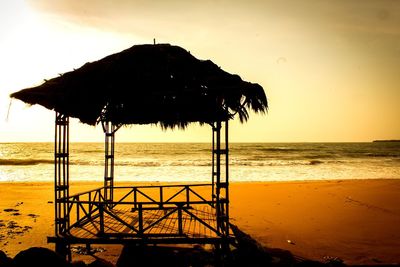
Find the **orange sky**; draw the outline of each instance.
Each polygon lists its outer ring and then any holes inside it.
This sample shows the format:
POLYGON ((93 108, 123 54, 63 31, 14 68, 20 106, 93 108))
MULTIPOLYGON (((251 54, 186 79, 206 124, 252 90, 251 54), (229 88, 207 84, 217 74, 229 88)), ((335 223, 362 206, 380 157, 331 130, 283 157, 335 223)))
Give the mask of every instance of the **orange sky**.
MULTIPOLYGON (((48 79, 81 66, 86 62, 96 60, 136 44, 152 42, 154 37, 160 43, 170 43, 184 47, 199 59, 210 59, 227 71, 239 74, 243 79, 262 84, 269 99, 270 109, 268 116, 253 115, 247 124, 232 123, 231 140, 238 142, 366 141, 376 139, 400 139, 400 2, 384 0, 313 1, 309 0, 297 1, 282 0, 272 1, 167 1, 45 0, 1 0, 0 8, 0 142, 27 141, 53 141, 54 113, 37 106, 27 108, 21 101, 13 100, 7 120, 10 93, 17 90, 39 84, 48 79)), ((117 135, 117 141, 148 142, 178 141, 197 142, 207 142, 210 138, 210 127, 191 126, 187 131, 164 132, 153 126, 133 126, 122 130, 117 135)), ((73 120, 70 137, 74 141, 103 141, 101 128, 89 127, 73 120)))

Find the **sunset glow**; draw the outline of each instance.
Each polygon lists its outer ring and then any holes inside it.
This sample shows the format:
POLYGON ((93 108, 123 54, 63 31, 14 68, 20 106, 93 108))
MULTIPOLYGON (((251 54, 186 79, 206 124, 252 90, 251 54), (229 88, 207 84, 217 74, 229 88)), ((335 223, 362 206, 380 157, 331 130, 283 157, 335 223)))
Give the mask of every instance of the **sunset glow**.
MULTIPOLYGON (((398 139, 400 135, 399 115, 400 79, 397 72, 400 68, 400 5, 394 1, 349 1, 343 2, 301 1, 246 1, 233 3, 229 1, 192 3, 175 1, 163 1, 152 4, 144 1, 119 1, 117 5, 104 1, 20 1, 1 1, 0 48, 0 129, 0 142, 23 141, 51 141, 53 137, 53 113, 41 107, 26 108, 22 102, 14 100, 8 114, 9 94, 20 89, 37 85, 48 79, 136 44, 157 42, 175 44, 183 47, 200 59, 210 59, 227 71, 239 74, 243 79, 259 83, 264 87, 270 103, 270 110, 267 116, 253 116, 245 126, 236 121, 232 125, 232 141, 242 142, 305 141, 370 141, 374 139, 398 139)), ((194 125, 184 132, 166 133, 154 126, 135 126, 120 131, 117 138, 121 141, 144 142, 182 141, 193 142, 208 142, 210 129, 194 125)), ((101 129, 94 129, 73 120, 72 141, 102 141, 101 129)))
POLYGON ((119 0, 0 0, 0 266, 331 266, 399 266, 400 255, 400 0, 119 0))

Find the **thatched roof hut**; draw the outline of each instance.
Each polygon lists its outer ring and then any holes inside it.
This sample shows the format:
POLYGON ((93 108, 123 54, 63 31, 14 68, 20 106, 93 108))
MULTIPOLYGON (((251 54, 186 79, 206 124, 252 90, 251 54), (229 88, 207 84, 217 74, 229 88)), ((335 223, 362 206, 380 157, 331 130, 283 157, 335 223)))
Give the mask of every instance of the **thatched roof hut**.
POLYGON ((114 124, 140 124, 159 123, 163 127, 183 127, 192 122, 208 123, 213 121, 230 119, 236 112, 242 122, 247 120, 249 109, 258 112, 265 112, 269 106, 263 88, 259 85, 244 81, 237 75, 233 75, 226 72, 209 60, 199 60, 181 47, 165 44, 137 45, 118 53, 110 55, 100 60, 85 64, 80 68, 57 77, 46 81, 40 86, 25 89, 11 94, 11 98, 16 98, 30 104, 39 104, 47 108, 78 119, 82 122, 93 125, 102 120, 110 121, 114 124))
POLYGON ((10 96, 31 104, 38 104, 57 112, 55 123, 54 179, 55 191, 55 235, 47 240, 56 243, 56 252, 71 259, 70 244, 118 244, 181 243, 185 244, 204 243, 214 244, 221 248, 229 248, 228 243, 232 241, 229 219, 229 160, 228 121, 237 113, 242 122, 247 120, 250 110, 263 113, 267 111, 268 103, 263 88, 259 85, 244 81, 239 76, 227 73, 209 60, 199 60, 180 47, 167 44, 138 45, 91 63, 87 63, 80 68, 44 82, 42 85, 15 92, 10 96), (163 128, 183 127, 193 122, 208 123, 212 126, 212 160, 211 184, 173 185, 164 190, 165 186, 121 187, 114 187, 114 156, 115 132, 123 124, 160 124, 163 128), (69 117, 78 118, 81 122, 93 125, 101 122, 105 135, 104 187, 70 196, 69 191, 69 117), (193 190, 199 186, 205 186, 209 191, 208 197, 204 197, 193 190), (147 188, 160 193, 153 199, 141 191, 147 188), (122 190, 124 197, 118 200, 114 200, 114 190, 122 190), (183 223, 189 220, 199 227, 191 229, 185 228, 183 223), (153 210, 160 210, 164 212, 150 213, 154 220, 143 219, 153 210), (119 217, 121 212, 124 213, 130 209, 129 216, 119 217), (163 196, 165 190, 173 193, 167 198, 163 196), (71 216, 72 210, 76 210, 76 216, 71 216), (159 234, 152 232, 155 226, 159 234), (137 198, 137 194, 141 194, 144 198, 137 198), (89 238, 86 233, 94 233, 89 238), (226 133, 221 135, 222 127, 226 133), (193 212, 197 207, 200 212, 193 212))

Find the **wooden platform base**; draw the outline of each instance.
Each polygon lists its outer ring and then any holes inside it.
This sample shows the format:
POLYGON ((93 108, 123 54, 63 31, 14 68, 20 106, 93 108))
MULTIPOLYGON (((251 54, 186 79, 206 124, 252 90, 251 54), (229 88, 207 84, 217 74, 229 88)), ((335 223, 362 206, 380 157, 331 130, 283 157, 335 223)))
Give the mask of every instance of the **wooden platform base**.
MULTIPOLYGON (((56 243, 61 242, 69 244, 79 243, 90 244, 124 244, 133 243, 160 244, 188 244, 199 243, 210 244, 221 243, 221 238, 217 233, 217 226, 215 213, 215 209, 208 205, 198 205, 193 207, 169 208, 143 210, 140 217, 137 210, 133 209, 128 209, 126 205, 121 208, 115 207, 104 211, 102 217, 98 212, 82 225, 71 227, 70 232, 65 235, 57 237, 49 237, 48 242, 56 243), (142 218, 142 222, 139 222, 139 218, 142 218)), ((233 238, 233 234, 231 234, 228 239, 233 238)))

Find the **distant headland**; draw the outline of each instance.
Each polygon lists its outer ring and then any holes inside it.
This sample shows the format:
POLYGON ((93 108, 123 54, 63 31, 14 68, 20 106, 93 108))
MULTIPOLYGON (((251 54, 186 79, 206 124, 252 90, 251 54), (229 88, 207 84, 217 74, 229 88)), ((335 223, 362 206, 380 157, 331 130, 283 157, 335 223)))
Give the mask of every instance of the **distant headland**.
POLYGON ((400 142, 400 140, 373 140, 373 142, 400 142))

